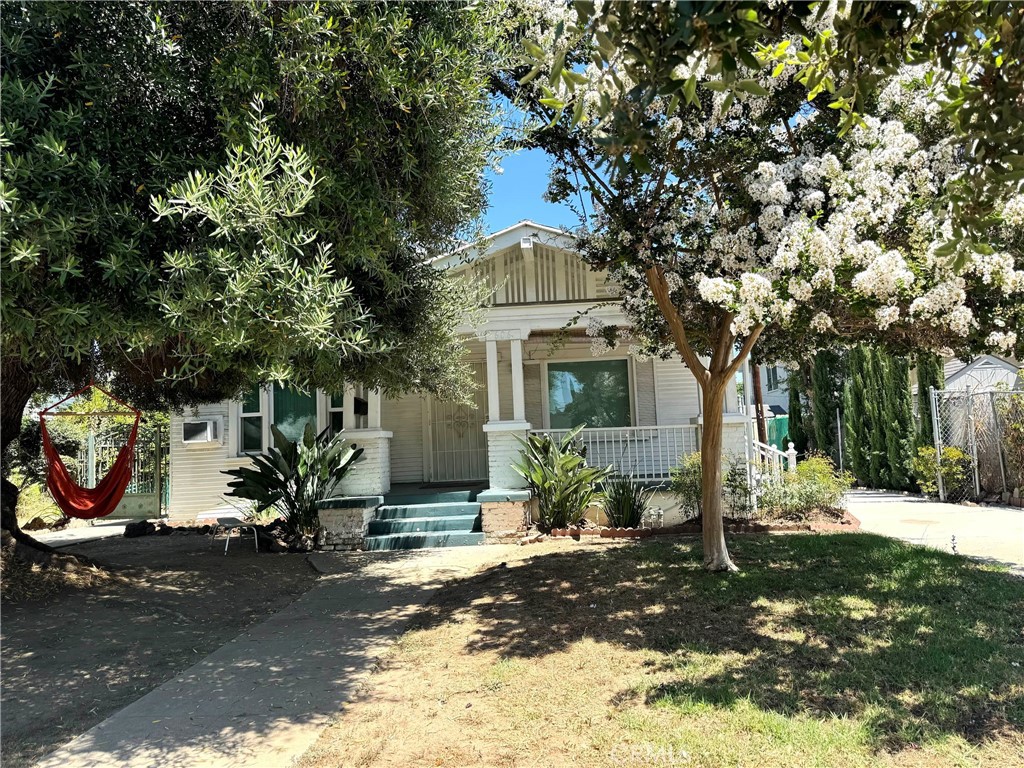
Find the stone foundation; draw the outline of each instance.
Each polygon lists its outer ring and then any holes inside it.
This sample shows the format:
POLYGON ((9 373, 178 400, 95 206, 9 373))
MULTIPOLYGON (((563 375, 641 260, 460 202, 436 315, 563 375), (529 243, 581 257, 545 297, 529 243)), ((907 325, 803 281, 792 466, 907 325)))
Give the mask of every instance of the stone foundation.
POLYGON ((367 532, 369 522, 373 517, 376 510, 383 502, 383 498, 379 496, 340 498, 326 500, 320 503, 318 511, 321 527, 317 537, 316 547, 320 550, 353 551, 362 549, 367 532))
POLYGON ((529 491, 513 490, 489 490, 478 494, 477 499, 481 506, 482 529, 485 536, 485 544, 517 542, 527 530, 530 511, 530 495, 529 491))

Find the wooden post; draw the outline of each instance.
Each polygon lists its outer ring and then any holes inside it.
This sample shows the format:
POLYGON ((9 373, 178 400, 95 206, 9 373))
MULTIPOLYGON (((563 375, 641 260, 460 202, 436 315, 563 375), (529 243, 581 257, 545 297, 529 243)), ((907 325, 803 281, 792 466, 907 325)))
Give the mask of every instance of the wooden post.
POLYGON ((768 443, 761 381, 760 368, 758 364, 750 363, 752 395, 755 411, 758 437, 758 441, 764 444, 768 443))
POLYGON ((494 422, 500 421, 499 385, 497 344, 495 340, 488 339, 485 343, 486 349, 487 380, 488 422, 494 422))
POLYGON ((512 339, 511 344, 512 391, 513 399, 513 420, 518 421, 525 421, 525 405, 524 378, 522 356, 522 339, 512 339))

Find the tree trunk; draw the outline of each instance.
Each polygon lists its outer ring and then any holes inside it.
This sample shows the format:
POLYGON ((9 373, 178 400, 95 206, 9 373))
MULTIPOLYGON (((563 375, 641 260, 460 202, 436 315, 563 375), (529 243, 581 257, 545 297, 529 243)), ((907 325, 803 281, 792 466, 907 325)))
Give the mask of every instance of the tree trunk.
POLYGON ((751 362, 749 367, 751 371, 752 401, 755 409, 756 421, 758 436, 758 441, 764 444, 768 444, 764 407, 760 370, 760 366, 751 362))
POLYGON ((702 493, 702 520, 704 567, 711 571, 734 571, 739 570, 731 561, 725 541, 722 502, 722 454, 724 395, 730 377, 720 375, 713 375, 702 391, 703 405, 703 424, 701 444, 702 493))
MULTIPOLYGON (((19 437, 24 411, 37 386, 34 376, 16 358, 6 357, 0 364, 2 375, 2 389, 0 399, 0 453, 5 453, 9 445, 19 437)), ((4 533, 4 540, 10 535, 17 543, 16 552, 20 558, 35 562, 43 562, 56 550, 36 540, 19 529, 16 510, 20 489, 4 476, 0 490, 0 526, 4 533)))

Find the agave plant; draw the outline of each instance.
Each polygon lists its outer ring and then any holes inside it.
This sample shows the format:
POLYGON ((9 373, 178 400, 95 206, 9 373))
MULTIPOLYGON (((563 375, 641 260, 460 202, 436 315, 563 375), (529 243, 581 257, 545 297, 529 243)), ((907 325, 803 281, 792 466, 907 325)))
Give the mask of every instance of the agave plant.
POLYGON ((361 459, 364 450, 345 440, 343 433, 331 435, 328 429, 317 435, 312 425, 307 424, 302 439, 298 441, 289 440, 276 426, 272 426, 274 445, 266 453, 253 457, 254 468, 245 467, 223 471, 236 479, 228 484, 231 489, 227 495, 252 501, 254 505, 252 513, 256 515, 272 507, 280 512, 290 533, 307 536, 315 535, 319 526, 317 503, 330 497, 353 464, 361 459))
POLYGON ((603 507, 611 525, 615 527, 626 528, 639 528, 654 493, 654 488, 644 486, 627 476, 614 476, 605 483, 603 507))
POLYGON ((581 426, 569 431, 559 442, 545 434, 530 434, 526 440, 518 439, 523 448, 520 461, 513 465, 513 469, 524 478, 538 502, 540 525, 543 529, 561 528, 576 525, 582 520, 588 507, 603 498, 598 485, 612 473, 612 467, 600 468, 587 466, 586 449, 576 441, 581 426))

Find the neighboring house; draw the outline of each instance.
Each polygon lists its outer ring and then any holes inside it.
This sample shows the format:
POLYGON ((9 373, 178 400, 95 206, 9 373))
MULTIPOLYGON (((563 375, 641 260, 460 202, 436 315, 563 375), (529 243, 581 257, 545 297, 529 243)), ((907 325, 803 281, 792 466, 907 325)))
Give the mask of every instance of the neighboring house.
MULTIPOLYGON (((965 390, 969 388, 973 391, 988 391, 996 389, 1019 389, 1024 387, 1021 375, 1021 365, 1013 360, 992 355, 982 355, 968 361, 952 357, 945 358, 943 362, 944 383, 943 390, 965 390)), ((911 372, 912 392, 916 396, 918 390, 916 368, 911 372)))
POLYGON ((788 370, 782 366, 777 364, 770 365, 764 364, 761 368, 760 374, 763 404, 771 409, 772 415, 784 415, 788 413, 789 402, 788 381, 788 370))
MULTIPOLYGON (((559 434, 580 423, 588 425, 583 435, 591 464, 614 464, 620 472, 651 481, 665 481, 679 457, 700 447, 700 399, 695 379, 680 359, 650 360, 630 356, 627 343, 597 355, 583 329, 564 330, 584 309, 608 325, 628 326, 604 273, 591 270, 572 250, 572 239, 559 230, 526 221, 492 235, 484 248, 467 247, 435 262, 436 267, 482 277, 494 288, 493 299, 478 326, 463 328, 467 353, 478 386, 470 404, 449 403, 416 393, 390 400, 360 387, 346 388, 343 395, 305 394, 277 387, 254 390, 240 401, 214 403, 171 419, 171 519, 189 519, 225 506, 226 469, 247 464, 249 454, 264 450, 269 445, 271 422, 290 435, 298 435, 306 423, 345 430, 352 440, 366 449, 365 460, 354 467, 339 492, 345 495, 377 497, 419 486, 490 489, 503 498, 522 499, 523 480, 510 468, 519 455, 518 441, 532 430, 559 434), (184 442, 183 437, 202 432, 207 423, 213 439, 184 442)), ((725 451, 743 455, 749 428, 734 391, 727 396, 725 451)))
POLYGON ((1020 375, 1021 366, 1007 359, 991 355, 982 355, 967 363, 957 360, 953 361, 947 360, 944 365, 945 373, 944 390, 970 390, 980 392, 1003 389, 1018 389, 1024 387, 1020 375))

